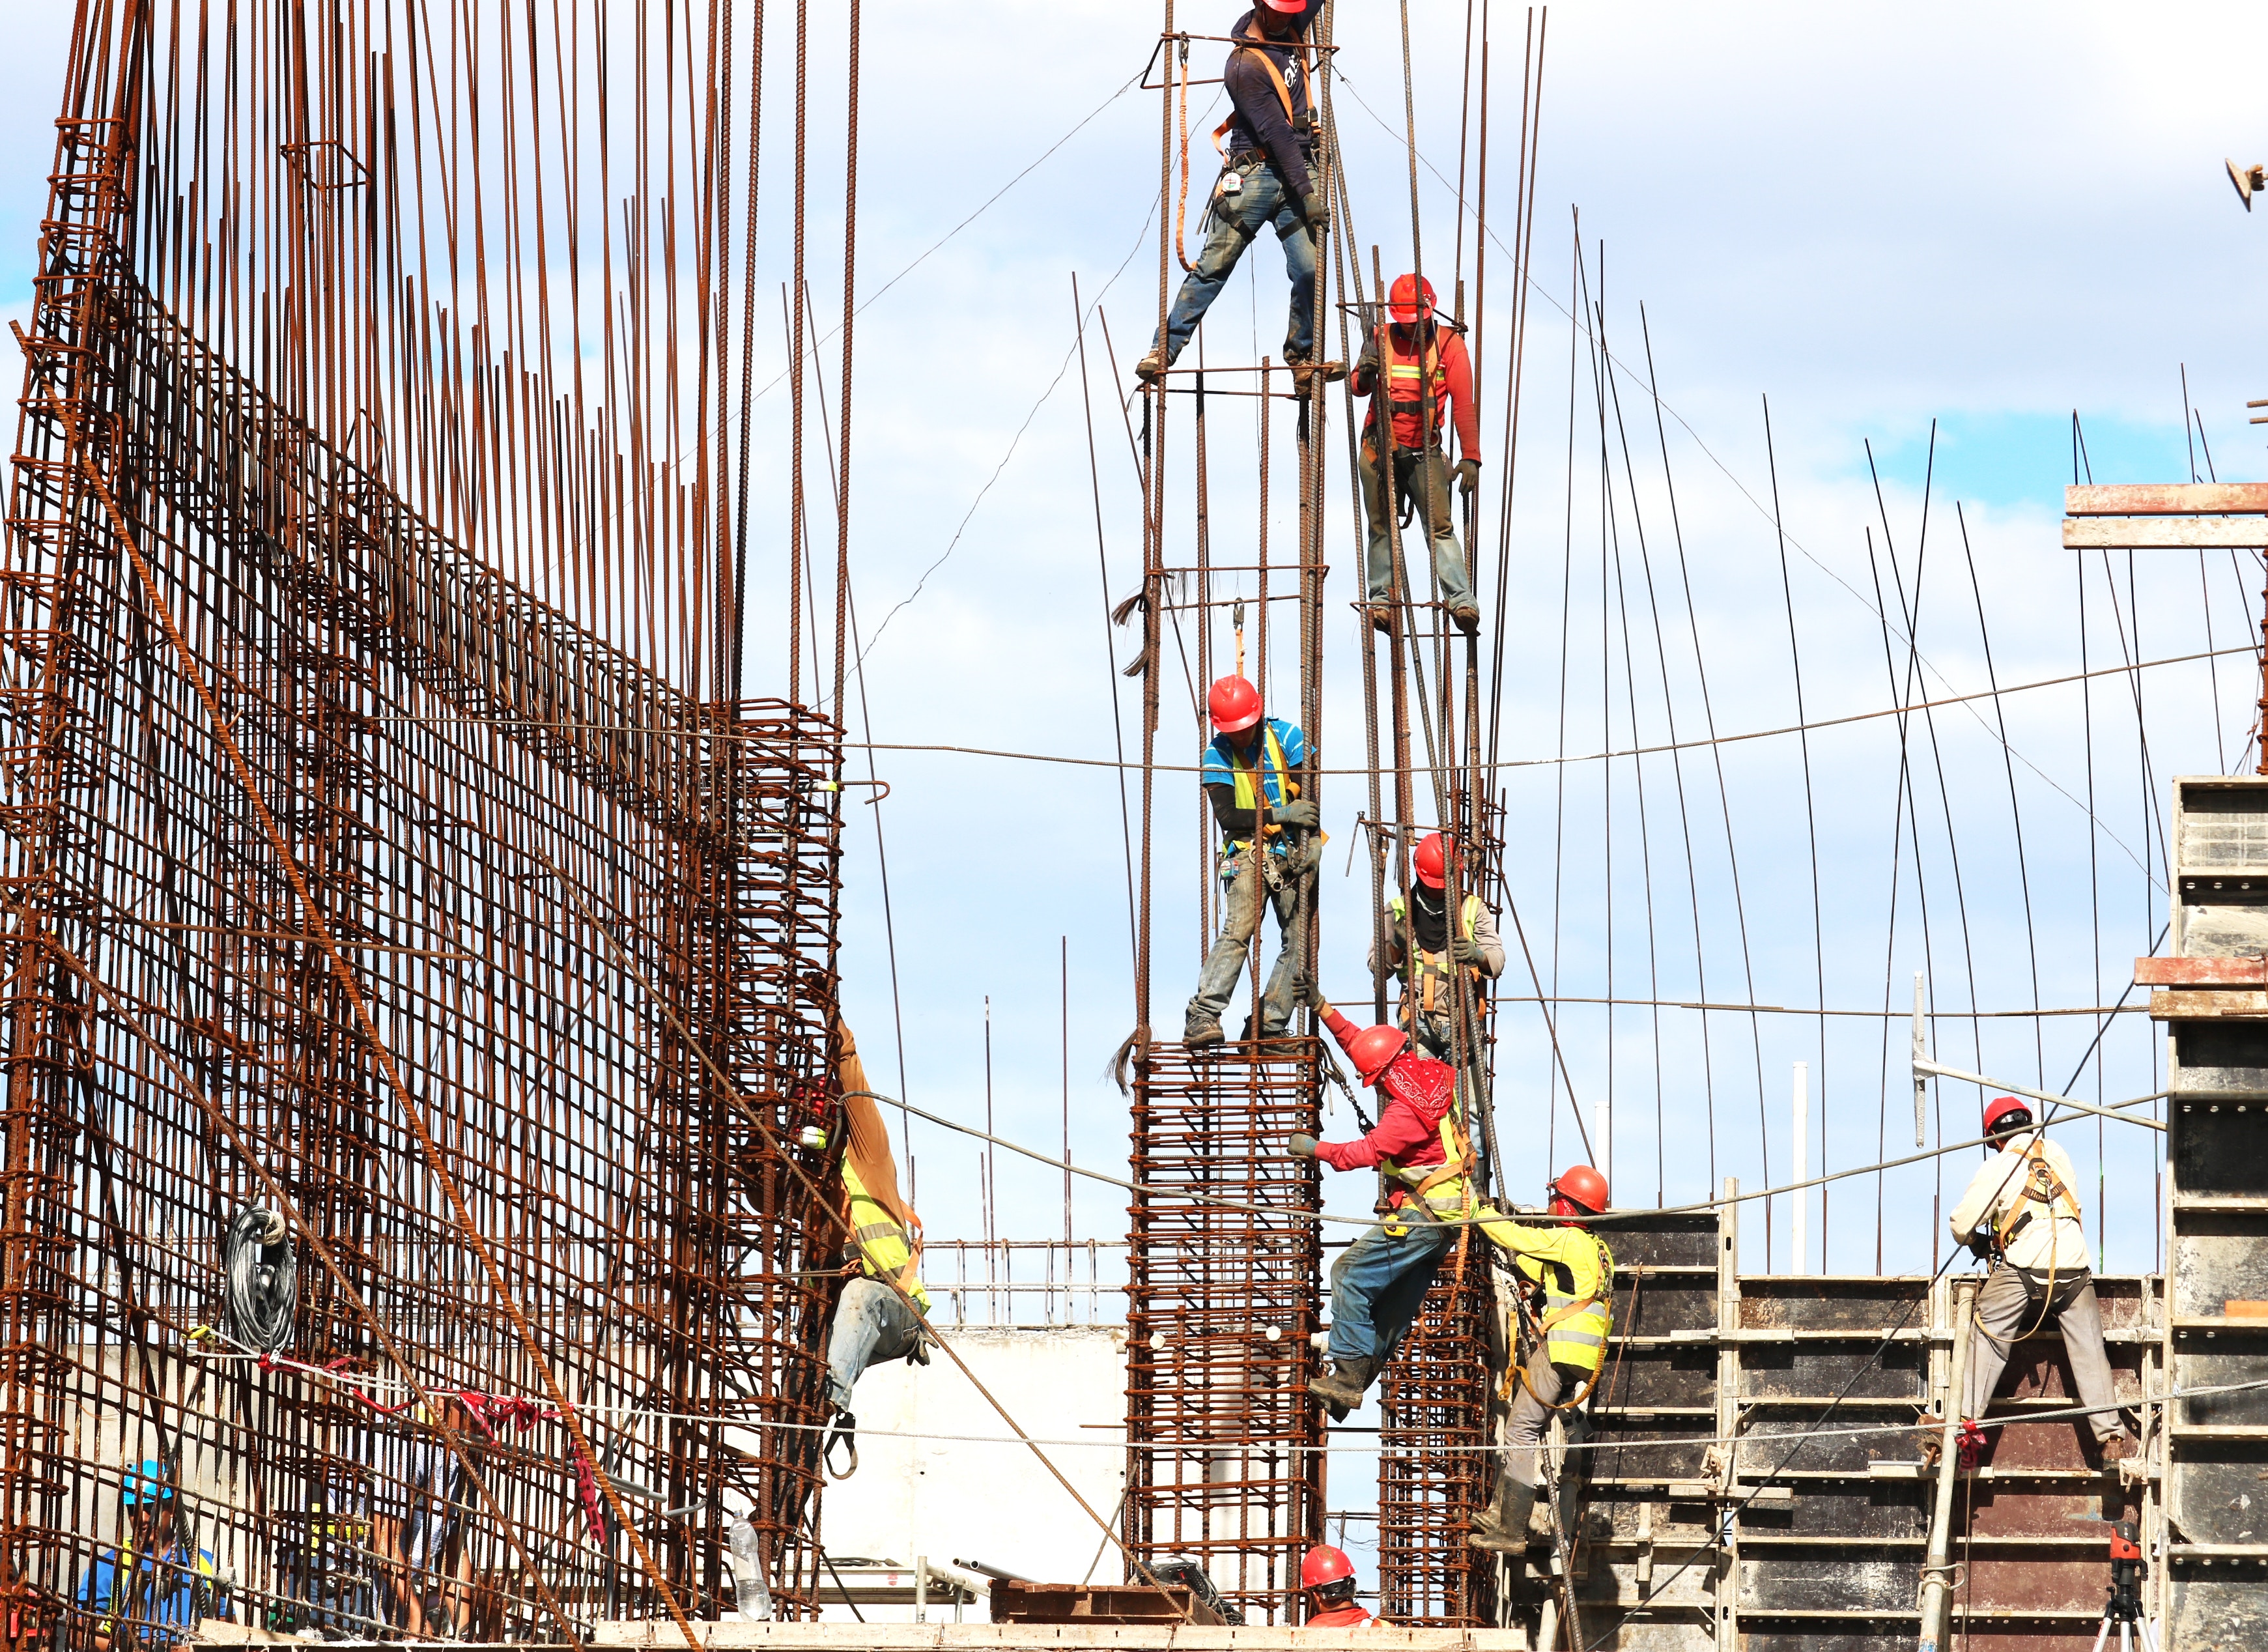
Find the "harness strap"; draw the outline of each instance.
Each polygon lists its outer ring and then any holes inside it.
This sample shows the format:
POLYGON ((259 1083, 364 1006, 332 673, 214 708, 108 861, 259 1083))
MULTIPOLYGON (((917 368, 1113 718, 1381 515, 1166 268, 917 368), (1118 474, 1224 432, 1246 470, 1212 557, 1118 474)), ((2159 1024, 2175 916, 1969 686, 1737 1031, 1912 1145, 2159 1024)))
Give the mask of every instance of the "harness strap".
POLYGON ((2041 1144, 2036 1139, 2026 1148, 2024 1156, 2031 1168, 2028 1170, 2022 1194, 2013 1203, 1997 1228, 1996 1237, 2003 1249, 2030 1216, 2025 1206, 2036 1203, 2047 1206, 2051 1214, 2059 1202, 2073 1221, 2082 1220, 2077 1200, 2046 1159, 2041 1144))

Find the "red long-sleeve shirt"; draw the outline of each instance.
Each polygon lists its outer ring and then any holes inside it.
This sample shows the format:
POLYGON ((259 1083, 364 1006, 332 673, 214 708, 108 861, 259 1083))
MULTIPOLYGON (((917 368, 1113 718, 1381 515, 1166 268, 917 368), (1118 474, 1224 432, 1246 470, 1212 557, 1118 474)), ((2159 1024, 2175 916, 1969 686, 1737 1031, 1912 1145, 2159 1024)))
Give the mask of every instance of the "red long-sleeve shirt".
MULTIPOLYGON (((1454 1098, 1454 1075, 1448 1065, 1404 1051, 1389 1064, 1376 1085, 1387 1100, 1375 1129, 1350 1142, 1318 1142, 1315 1156, 1338 1171, 1369 1169, 1388 1157, 1405 1169, 1440 1166, 1445 1160, 1439 1126, 1454 1098)), ((1323 1020, 1344 1050, 1359 1029, 1336 1009, 1325 1011, 1323 1020)), ((1398 1207, 1410 1196, 1398 1186, 1392 1191, 1391 1202, 1398 1207)))
MULTIPOLYGON (((1437 404, 1432 410, 1435 440, 1443 440, 1443 431, 1454 424, 1461 457, 1481 457, 1476 407, 1473 401, 1470 358, 1461 336, 1443 326, 1435 329, 1439 366, 1446 382, 1447 408, 1437 404)), ((1352 380, 1355 394, 1373 398, 1366 420, 1366 434, 1375 440, 1378 372, 1375 338, 1359 360, 1352 380)), ((1394 439, 1398 449, 1414 449, 1421 445, 1421 416, 1416 412, 1400 412, 1394 415, 1394 439)), ((1388 328, 1388 345, 1404 361, 1423 350, 1416 328, 1395 325, 1388 328)))

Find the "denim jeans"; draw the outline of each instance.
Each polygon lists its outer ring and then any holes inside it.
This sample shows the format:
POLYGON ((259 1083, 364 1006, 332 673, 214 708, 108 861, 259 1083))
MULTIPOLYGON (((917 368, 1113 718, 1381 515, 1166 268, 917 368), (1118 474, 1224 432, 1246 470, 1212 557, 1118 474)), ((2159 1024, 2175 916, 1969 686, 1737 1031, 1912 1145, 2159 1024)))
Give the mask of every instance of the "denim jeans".
POLYGON ((897 1293, 879 1280, 860 1276, 846 1283, 831 1328, 828 1353, 828 1392, 836 1411, 849 1411, 855 1384, 871 1364, 902 1358, 913 1353, 920 1345, 921 1322, 897 1293))
MULTIPOLYGON (((1400 503, 1419 486, 1420 457, 1416 449, 1397 447, 1394 453, 1395 487, 1386 487, 1382 458, 1373 435, 1366 433, 1360 449, 1360 476, 1367 527, 1366 584, 1368 601, 1385 603, 1395 600, 1395 560, 1400 503)), ((1443 602, 1452 608, 1472 603, 1472 587, 1467 566, 1454 533, 1448 465, 1444 450, 1437 445, 1424 454, 1422 483, 1427 495, 1413 513, 1412 525, 1423 532, 1430 512, 1434 564, 1443 602)), ((1410 580, 1410 599, 1420 603, 1429 599, 1415 578, 1410 580)))
POLYGON ((1272 223, 1283 247, 1291 288, 1290 312, 1285 349, 1285 359, 1311 358, 1314 346, 1313 308, 1316 261, 1315 247, 1298 206, 1269 162, 1254 159, 1233 170, 1242 184, 1239 195, 1214 197, 1211 215, 1212 229, 1194 268, 1185 277, 1167 319, 1164 358, 1169 364, 1177 358, 1261 227, 1272 223))
POLYGON ((1298 1002, 1297 976, 1304 956, 1307 917, 1300 893, 1310 874, 1292 873, 1289 865, 1302 859, 1300 850, 1276 859, 1281 880, 1273 889, 1248 854, 1239 858, 1237 873, 1224 892, 1222 930, 1203 965, 1196 994, 1187 1006, 1186 1019, 1189 1029, 1220 1021, 1243 975, 1248 946, 1260 927, 1263 903, 1273 907, 1280 933, 1279 951, 1262 996, 1260 1036, 1276 1036, 1285 1031, 1298 1002))
POLYGON ((1358 1359, 1383 1360, 1416 1317, 1442 1257, 1454 1246, 1460 1228, 1416 1218, 1398 1237, 1383 1224, 1373 1226, 1344 1251, 1332 1268, 1332 1308, 1328 1352, 1334 1361, 1358 1359))

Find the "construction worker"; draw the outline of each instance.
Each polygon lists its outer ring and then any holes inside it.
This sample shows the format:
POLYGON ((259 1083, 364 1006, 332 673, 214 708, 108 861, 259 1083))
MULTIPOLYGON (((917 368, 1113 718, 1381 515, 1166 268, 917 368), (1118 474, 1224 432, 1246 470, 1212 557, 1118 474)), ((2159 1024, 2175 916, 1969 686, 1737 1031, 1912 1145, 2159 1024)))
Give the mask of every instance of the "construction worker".
POLYGON ((1332 1269, 1332 1313, 1329 1338, 1329 1370, 1311 1379, 1308 1388, 1340 1417, 1359 1406, 1368 1386, 1418 1311, 1441 1257, 1454 1243, 1459 1229, 1440 1220, 1477 1214, 1477 1199, 1470 1177, 1475 1162, 1464 1133, 1458 1086, 1449 1066, 1412 1051, 1402 1029, 1384 1024, 1359 1029, 1328 1004, 1317 1002, 1318 1014, 1355 1066, 1360 1083, 1377 1088, 1386 1099, 1377 1126, 1351 1142, 1321 1142, 1301 1132, 1289 1139, 1293 1156, 1315 1158, 1338 1170, 1377 1168, 1389 1179, 1392 1215, 1368 1229, 1343 1252, 1332 1269))
POLYGON ((1388 901, 1382 942, 1374 940, 1367 965, 1375 973, 1382 962, 1403 980, 1399 1020, 1419 1051, 1440 1059, 1452 1058, 1454 1005, 1452 972, 1462 967, 1469 975, 1476 1007, 1485 1002, 1479 991, 1481 981, 1499 977, 1506 959, 1492 913, 1476 895, 1464 893, 1453 931, 1446 907, 1447 846, 1440 832, 1423 837, 1411 857, 1410 899, 1407 906, 1399 893, 1388 901), (1407 960, 1414 946, 1415 971, 1407 960))
POLYGON ((1317 240, 1328 225, 1328 211, 1315 165, 1317 132, 1310 103, 1307 33, 1323 0, 1260 0, 1229 31, 1236 44, 1228 55, 1222 77, 1234 112, 1214 138, 1226 138, 1224 166, 1209 206, 1211 233, 1167 315, 1165 332, 1137 365, 1138 377, 1152 382, 1174 361, 1262 226, 1272 224, 1283 248, 1291 287, 1289 325, 1282 359, 1303 372, 1314 359, 1314 299, 1317 240))
POLYGON ((2095 1409, 2087 1418, 2106 1464, 2134 1455, 2139 1444, 2117 1410, 2113 1382, 2092 1280, 2073 1163, 2065 1150, 2035 1128, 2029 1103, 2004 1095, 1989 1101, 1984 1111, 1984 1132, 1995 1151, 1976 1174, 1949 1217, 1953 1237, 1990 1259, 1990 1272, 1977 1296, 1962 1412, 1969 1422, 1986 1411, 2015 1341, 2054 1325, 2059 1330, 2081 1405, 2095 1409))
POLYGON ((1360 476, 1368 528, 1366 569, 1368 614, 1376 630, 1388 630, 1399 596, 1395 580, 1397 518, 1406 502, 1431 538, 1440 597, 1450 616, 1468 636, 1476 632, 1480 618, 1465 558, 1454 531, 1443 429, 1454 423, 1462 457, 1455 468, 1460 494, 1469 501, 1476 489, 1480 468, 1478 424, 1468 351, 1458 331, 1436 326, 1434 288, 1410 273, 1393 281, 1387 305, 1391 324, 1371 337, 1354 369, 1354 393, 1372 398, 1360 449, 1360 476), (1388 476, 1387 444, 1377 423, 1382 348, 1386 400, 1391 417, 1392 473, 1388 476))
POLYGON ((1193 1048, 1219 1044, 1225 1036, 1219 1021, 1243 971, 1247 948, 1259 929, 1263 906, 1273 906, 1280 931, 1280 949, 1262 997, 1260 1037, 1283 1037, 1299 999, 1297 976, 1305 950, 1309 876, 1321 847, 1318 804, 1299 795, 1308 755, 1299 727, 1280 719, 1263 718, 1260 691, 1248 678, 1229 675, 1212 683, 1208 697, 1209 718, 1215 733, 1204 752, 1199 777, 1223 835, 1219 871, 1225 882, 1221 933, 1206 959, 1185 1016, 1184 1044, 1193 1048))
POLYGON ((130 1530, 124 1549, 105 1548, 99 1551, 77 1590, 77 1607, 95 1619, 92 1637, 94 1652, 109 1652, 125 1619, 129 1641, 174 1645, 203 1617, 229 1618, 230 1610, 211 1552, 195 1546, 194 1538, 177 1530, 176 1491, 162 1463, 149 1458, 124 1476, 122 1501, 130 1530))
POLYGON ((1356 1579, 1351 1560, 1340 1548, 1319 1544, 1307 1550, 1301 1565, 1301 1587, 1308 1597, 1309 1609, 1302 1627, 1348 1628, 1375 1622, 1372 1614, 1355 1602, 1356 1579))
MULTIPOLYGON (((1534 1343, 1518 1373, 1507 1428, 1506 1450, 1490 1505, 1470 1527, 1469 1542, 1491 1552, 1524 1552, 1540 1478, 1540 1449, 1553 1414, 1562 1415, 1571 1439, 1585 1433, 1582 1408, 1600 1370, 1610 1327, 1614 1260, 1607 1244, 1582 1225, 1609 1207, 1607 1178, 1592 1166, 1577 1164, 1548 1184, 1548 1213, 1561 1225, 1537 1227, 1501 1219, 1484 1226, 1489 1238, 1508 1250, 1527 1296, 1520 1318, 1534 1343)), ((1572 1536, 1572 1493, 1563 1485, 1561 1530, 1572 1536)))
POLYGON ((836 1309, 828 1342, 827 1390, 836 1413, 835 1434, 849 1444, 855 1469, 855 1417, 850 1409, 855 1386, 869 1365, 900 1359, 924 1366, 929 1364, 928 1296, 917 1272, 922 1242, 919 1219, 899 1192, 888 1135, 847 1024, 836 1022, 839 1052, 836 1066, 847 1136, 840 1169, 843 1214, 849 1235, 844 1249, 843 1272, 849 1275, 836 1309))

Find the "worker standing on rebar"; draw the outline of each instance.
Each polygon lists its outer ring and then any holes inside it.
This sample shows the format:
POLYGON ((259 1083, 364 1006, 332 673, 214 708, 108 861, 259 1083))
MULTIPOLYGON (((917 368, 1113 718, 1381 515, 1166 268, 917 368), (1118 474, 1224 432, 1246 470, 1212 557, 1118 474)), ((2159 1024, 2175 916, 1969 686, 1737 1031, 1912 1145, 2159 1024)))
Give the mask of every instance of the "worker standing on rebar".
POLYGON ((1381 940, 1373 942, 1367 966, 1374 974, 1382 964, 1402 979, 1400 1021, 1420 1052, 1446 1061, 1454 1058, 1454 971, 1466 971, 1476 1010, 1486 1004, 1481 983, 1499 977, 1506 958, 1492 912, 1479 896, 1468 891, 1462 896, 1454 929, 1447 908, 1447 845, 1442 834, 1434 831, 1420 841, 1412 855, 1410 901, 1396 894, 1388 900, 1381 940))
POLYGON ((1359 1626, 1375 1621, 1372 1614, 1355 1601, 1357 1581, 1351 1562, 1344 1551, 1328 1545, 1317 1545, 1307 1550, 1301 1565, 1301 1586, 1308 1599, 1308 1611, 1301 1627, 1337 1629, 1359 1626))
POLYGON ((2066 1152, 2034 1128, 2030 1105, 2005 1095, 1987 1103, 1983 1129, 1995 1152, 1977 1171, 1949 1217, 1953 1237, 1991 1258, 1990 1272, 1977 1294, 1962 1415, 1972 1422, 1986 1410, 2016 1340, 2054 1325, 2059 1331, 2081 1405, 2095 1408, 2086 1418, 2106 1464, 2134 1455, 2139 1446, 2118 1412, 2079 1204, 2074 1168, 2066 1152))
POLYGON ((175 1487, 162 1463, 150 1458, 124 1475, 121 1501, 129 1531, 123 1547, 99 1549, 77 1590, 77 1608, 94 1619, 91 1641, 95 1652, 107 1652, 121 1637, 139 1644, 174 1645, 204 1617, 229 1618, 230 1609, 212 1552, 197 1546, 194 1535, 179 1529, 175 1487))
POLYGON ((1223 835, 1219 869, 1224 882, 1221 932, 1206 959, 1185 1015, 1184 1044, 1196 1049, 1224 1042, 1221 1020, 1245 967, 1248 947, 1259 930, 1263 908, 1272 905, 1281 932, 1278 954, 1262 995, 1259 1038, 1283 1038, 1300 998, 1299 971, 1304 960, 1309 887, 1321 842, 1318 804, 1299 795, 1308 759, 1305 738, 1295 724, 1264 716, 1257 686, 1240 675, 1215 681, 1208 695, 1209 719, 1215 732, 1203 755, 1199 778, 1223 835))
MULTIPOLYGON (((1524 1552, 1541 1474, 1540 1450, 1552 1416, 1559 1415, 1569 1440, 1580 1440, 1586 1432, 1583 1406, 1598 1375, 1610 1330, 1614 1261, 1608 1245, 1582 1225, 1607 1209, 1610 1195, 1606 1177, 1589 1165, 1576 1165, 1548 1184, 1548 1213, 1560 1225, 1539 1226, 1502 1219, 1484 1225, 1488 1238, 1509 1252, 1526 1298, 1517 1305, 1527 1353, 1515 1353, 1516 1388, 1508 1424, 1506 1449, 1491 1502, 1469 1529, 1469 1542, 1490 1552, 1524 1552)), ((1563 1479, 1560 1513, 1562 1533, 1572 1537, 1572 1490, 1563 1479)))
POLYGON ((1292 291, 1283 360, 1305 375, 1315 357, 1314 308, 1317 240, 1328 227, 1328 209, 1317 171, 1318 130, 1311 107, 1307 31, 1322 9, 1322 0, 1260 0, 1229 31, 1235 42, 1222 73, 1234 114, 1215 139, 1226 136, 1226 163, 1210 202, 1211 234, 1186 277, 1167 319, 1165 333, 1137 365, 1138 377, 1153 382, 1175 360, 1263 225, 1273 225, 1283 248, 1292 291))
POLYGON ((855 1385, 870 1365, 901 1359, 924 1366, 929 1362, 928 1296, 918 1274, 922 1229, 917 1215, 900 1193, 886 1125, 872 1094, 850 1029, 837 1020, 837 1069, 847 1139, 841 1162, 842 1207, 850 1238, 844 1248, 843 1272, 849 1275, 836 1310, 828 1342, 827 1392, 836 1416, 828 1449, 837 1437, 849 1443, 854 1467, 856 1420, 850 1410, 855 1385))
POLYGON ((1386 1098, 1377 1126, 1351 1142, 1321 1142, 1303 1132, 1292 1136, 1288 1149, 1293 1156, 1315 1158, 1338 1170, 1379 1169, 1391 1183, 1391 1214, 1359 1236, 1333 1265, 1328 1371, 1311 1379, 1309 1390, 1331 1406, 1336 1419, 1353 1411, 1417 1314, 1443 1255, 1454 1246, 1459 1229, 1442 1220, 1472 1216, 1481 1209, 1472 1176, 1476 1162, 1464 1131, 1460 1088, 1449 1066, 1411 1051, 1403 1029, 1384 1024, 1359 1029, 1329 1004, 1317 1001, 1317 1014, 1355 1065, 1360 1083, 1373 1087, 1386 1098))
POLYGON ((1460 496, 1469 501, 1476 489, 1481 462, 1478 424, 1469 354, 1459 331, 1437 324, 1433 286, 1411 273, 1395 278, 1387 300, 1390 324, 1373 335, 1356 365, 1351 382, 1355 394, 1371 398, 1360 448, 1359 467, 1367 527, 1366 585, 1369 618, 1376 630, 1388 631, 1400 599, 1396 578, 1398 520, 1406 505, 1431 537, 1441 603, 1467 635, 1476 633, 1480 617, 1465 557, 1454 529, 1443 430, 1454 423, 1461 457, 1455 469, 1460 496), (1391 417, 1391 475, 1386 439, 1377 423, 1382 369, 1386 403, 1391 417))

